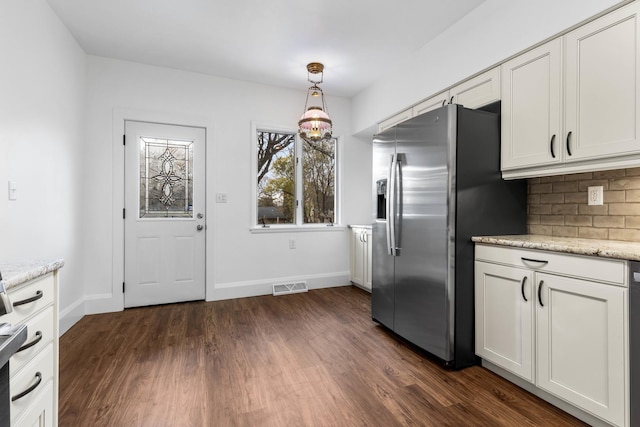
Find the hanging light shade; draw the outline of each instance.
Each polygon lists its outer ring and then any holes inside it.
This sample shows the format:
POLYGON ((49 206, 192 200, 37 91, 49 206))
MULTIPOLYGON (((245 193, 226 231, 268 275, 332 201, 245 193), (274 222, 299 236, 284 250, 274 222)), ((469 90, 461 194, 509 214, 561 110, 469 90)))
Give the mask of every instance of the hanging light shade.
POLYGON ((311 63, 307 65, 308 75, 308 81, 313 84, 308 90, 306 99, 304 112, 298 123, 300 137, 307 142, 315 142, 332 139, 332 122, 328 114, 322 89, 317 85, 323 82, 323 64, 319 63, 311 63), (309 95, 313 98, 321 97, 317 105, 309 105, 309 95))

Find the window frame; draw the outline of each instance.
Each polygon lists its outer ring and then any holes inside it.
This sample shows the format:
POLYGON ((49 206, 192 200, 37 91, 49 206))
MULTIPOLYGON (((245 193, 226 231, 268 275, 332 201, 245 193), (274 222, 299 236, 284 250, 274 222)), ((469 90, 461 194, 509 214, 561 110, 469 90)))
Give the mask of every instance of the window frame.
POLYGON ((341 137, 334 136, 335 144, 334 200, 334 223, 304 223, 303 206, 304 192, 303 178, 303 141, 298 137, 297 129, 289 127, 256 122, 252 122, 250 143, 251 157, 251 205, 250 232, 255 233, 310 231, 336 231, 346 229, 341 223, 341 199, 340 194, 342 169, 341 160, 342 155, 341 146, 341 137), (256 180, 257 176, 257 135, 259 131, 279 133, 287 133, 294 134, 295 178, 294 187, 296 201, 294 222, 290 224, 269 224, 265 226, 257 223, 258 203, 257 197, 258 193, 256 180))

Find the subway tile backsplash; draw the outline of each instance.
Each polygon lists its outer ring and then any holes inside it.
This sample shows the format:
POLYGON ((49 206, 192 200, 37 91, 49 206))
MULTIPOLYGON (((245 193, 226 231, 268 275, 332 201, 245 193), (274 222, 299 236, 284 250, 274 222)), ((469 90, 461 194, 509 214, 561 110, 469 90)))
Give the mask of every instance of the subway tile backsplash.
POLYGON ((629 241, 640 241, 640 168, 584 173, 528 179, 528 232, 531 234, 629 241), (588 206, 587 201, 587 189, 591 186, 603 186, 604 194, 603 206, 588 206))

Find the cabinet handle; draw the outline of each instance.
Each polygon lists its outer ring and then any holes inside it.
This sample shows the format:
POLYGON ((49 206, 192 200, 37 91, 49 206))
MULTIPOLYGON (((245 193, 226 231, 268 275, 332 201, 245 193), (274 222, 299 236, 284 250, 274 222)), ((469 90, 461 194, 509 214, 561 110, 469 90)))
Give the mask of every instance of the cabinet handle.
POLYGON ((572 155, 570 146, 570 142, 572 133, 570 130, 567 135, 566 142, 566 146, 568 155, 570 156, 572 155))
POLYGON ((529 258, 521 257, 521 260, 527 262, 534 262, 539 263, 548 264, 548 261, 542 260, 538 260, 529 258))
POLYGON ((551 139, 550 144, 550 149, 552 157, 552 158, 556 158, 556 156, 554 152, 554 147, 555 143, 556 135, 554 134, 551 139))
POLYGON ((543 284, 544 283, 542 279, 539 284, 538 291, 538 301, 541 307, 544 307, 544 305, 542 301, 541 293, 543 284))
POLYGON ((11 397, 11 401, 14 402, 24 397, 36 389, 40 384, 42 380, 42 374, 39 372, 35 373, 36 383, 31 386, 22 392, 16 395, 11 397))
POLYGON ((17 307, 21 305, 27 304, 38 300, 42 298, 44 293, 40 290, 38 290, 35 296, 19 301, 17 301, 13 303, 13 307, 17 307))
POLYGON ((453 104, 454 96, 451 96, 449 103, 449 104, 453 104))
POLYGON ((524 289, 525 283, 527 279, 527 276, 524 276, 521 282, 521 293, 523 298, 525 302, 529 302, 528 301, 526 297, 524 289))
POLYGON ((36 335, 36 339, 35 337, 30 343, 25 344, 16 351, 16 353, 21 352, 30 348, 37 344, 37 343, 41 341, 42 337, 42 333, 41 331, 37 331, 35 335, 36 335))
POLYGON ((442 104, 443 107, 445 105, 447 100, 445 99, 447 98, 443 99, 442 104))

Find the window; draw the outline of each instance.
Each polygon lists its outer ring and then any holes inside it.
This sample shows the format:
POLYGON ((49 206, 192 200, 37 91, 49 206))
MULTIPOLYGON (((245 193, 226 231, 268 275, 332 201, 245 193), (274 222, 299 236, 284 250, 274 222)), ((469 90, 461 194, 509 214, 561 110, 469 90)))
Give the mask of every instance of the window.
POLYGON ((255 132, 256 142, 256 213, 255 218, 257 226, 268 227, 282 225, 305 225, 318 224, 333 225, 336 219, 336 140, 312 143, 300 140, 295 132, 257 128, 255 132))

